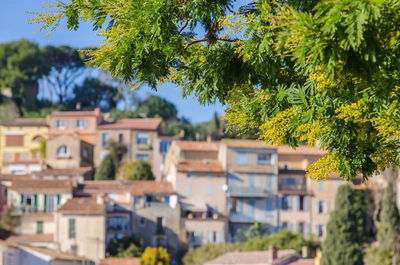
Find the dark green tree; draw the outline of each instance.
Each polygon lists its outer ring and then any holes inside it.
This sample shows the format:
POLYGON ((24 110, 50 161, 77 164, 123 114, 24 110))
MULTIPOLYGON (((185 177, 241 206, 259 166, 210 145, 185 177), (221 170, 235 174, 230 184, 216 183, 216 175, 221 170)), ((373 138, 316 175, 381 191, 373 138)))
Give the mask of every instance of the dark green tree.
POLYGON ((112 156, 109 154, 108 154, 97 168, 95 172, 95 179, 98 180, 112 180, 114 179, 116 170, 114 162, 112 156))
POLYGON ((51 101, 53 101, 53 96, 55 96, 59 103, 64 103, 72 94, 72 90, 76 83, 78 77, 80 77, 87 68, 85 64, 85 55, 76 49, 68 46, 61 46, 57 47, 53 46, 47 46, 41 49, 41 53, 47 65, 51 67, 51 71, 45 76, 45 81, 51 101))
POLYGON ((120 167, 117 173, 116 178, 122 177, 125 180, 154 180, 154 174, 153 176, 151 165, 146 161, 141 161, 138 160, 125 164, 120 167))
POLYGON ((142 240, 139 240, 134 237, 130 236, 132 237, 125 237, 121 239, 117 239, 117 238, 112 239, 107 247, 106 251, 110 256, 121 257, 140 257, 144 251, 144 244, 142 240))
POLYGON ((377 238, 379 243, 379 249, 385 252, 389 252, 392 257, 394 264, 398 264, 400 260, 400 216, 398 208, 396 202, 396 194, 393 189, 394 185, 389 184, 385 191, 384 198, 382 204, 382 208, 380 214, 380 220, 378 226, 377 234, 377 238))
POLYGON ((40 51, 38 45, 27 40, 21 40, 13 42, 0 44, 0 89, 11 88, 13 97, 17 99, 23 99, 24 97, 28 100, 35 100, 38 92, 38 81, 42 76, 47 74, 50 70, 50 66, 45 62, 44 57, 40 51))
POLYGON ((72 102, 75 103, 79 102, 83 108, 92 108, 99 107, 107 109, 115 109, 119 99, 119 95, 118 91, 116 87, 105 83, 95 78, 86 78, 82 85, 75 85, 73 90, 74 96, 72 102))
POLYGON ((139 117, 153 118, 154 117, 161 117, 163 120, 176 119, 177 111, 177 110, 174 104, 170 102, 165 99, 158 96, 152 96, 147 99, 138 105, 137 109, 135 110, 135 114, 139 117))
POLYGON ((336 197, 335 205, 335 209, 331 212, 329 221, 327 225, 327 236, 322 247, 322 265, 335 265, 339 264, 350 265, 363 265, 363 256, 362 239, 359 232, 358 226, 357 213, 359 205, 356 205, 355 194, 350 185, 346 184, 339 187, 336 197))

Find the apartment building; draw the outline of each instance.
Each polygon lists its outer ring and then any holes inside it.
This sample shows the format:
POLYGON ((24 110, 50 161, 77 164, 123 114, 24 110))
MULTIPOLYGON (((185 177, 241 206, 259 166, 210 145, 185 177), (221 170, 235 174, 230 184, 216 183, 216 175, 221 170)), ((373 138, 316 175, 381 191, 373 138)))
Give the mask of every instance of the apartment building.
POLYGON ((130 162, 136 160, 142 160, 147 161, 153 166, 153 172, 157 172, 155 169, 161 167, 153 162, 155 157, 160 151, 160 147, 156 146, 156 140, 160 132, 161 119, 156 118, 152 119, 124 119, 111 122, 107 122, 103 121, 98 127, 96 134, 95 147, 95 155, 94 162, 97 167, 109 152, 109 145, 111 141, 121 144, 125 149, 125 153, 122 159, 122 163, 130 162))
POLYGON ((3 174, 26 174, 41 170, 43 165, 43 158, 41 152, 41 143, 47 140, 48 136, 48 127, 45 119, 18 119, 0 125, 0 165, 3 174))
POLYGON ((178 192, 182 210, 182 216, 181 225, 184 230, 182 235, 183 241, 187 247, 195 247, 216 242, 225 242, 229 239, 226 200, 226 173, 218 159, 219 144, 214 142, 206 142, 174 141, 166 157, 165 174, 168 181, 172 183, 173 188, 178 192))
POLYGON ((276 148, 268 146, 261 142, 249 140, 227 139, 222 139, 219 154, 219 159, 224 169, 227 173, 227 206, 229 210, 230 232, 233 239, 240 229, 246 229, 255 222, 266 224, 266 231, 273 232, 278 229, 278 154, 276 148))
POLYGON ((49 138, 52 139, 58 136, 63 135, 70 135, 68 136, 78 135, 81 140, 88 143, 93 145, 95 143, 97 126, 101 120, 100 109, 96 108, 95 110, 91 111, 62 111, 52 112, 47 118, 47 123, 49 126, 49 138))

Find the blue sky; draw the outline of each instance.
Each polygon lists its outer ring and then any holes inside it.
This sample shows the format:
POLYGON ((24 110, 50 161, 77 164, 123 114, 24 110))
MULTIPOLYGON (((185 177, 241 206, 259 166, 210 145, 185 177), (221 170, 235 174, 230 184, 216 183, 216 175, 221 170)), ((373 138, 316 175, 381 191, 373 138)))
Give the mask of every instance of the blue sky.
MULTIPOLYGON (((62 25, 53 33, 46 37, 44 32, 34 33, 38 28, 38 25, 32 25, 28 24, 27 20, 30 16, 24 11, 40 11, 43 0, 1 0, 0 17, 0 43, 13 41, 24 38, 36 42, 41 46, 50 45, 68 45, 74 47, 80 48, 92 45, 97 45, 101 43, 101 39, 91 29, 90 25, 82 25, 78 31, 74 32, 70 32, 62 25)), ((221 104, 201 106, 196 99, 190 98, 183 99, 181 96, 181 91, 172 85, 168 84, 161 86, 157 93, 145 87, 140 89, 141 95, 156 94, 167 99, 175 104, 178 108, 179 116, 184 116, 192 122, 196 123, 210 120, 214 112, 222 113, 224 108, 221 104)))

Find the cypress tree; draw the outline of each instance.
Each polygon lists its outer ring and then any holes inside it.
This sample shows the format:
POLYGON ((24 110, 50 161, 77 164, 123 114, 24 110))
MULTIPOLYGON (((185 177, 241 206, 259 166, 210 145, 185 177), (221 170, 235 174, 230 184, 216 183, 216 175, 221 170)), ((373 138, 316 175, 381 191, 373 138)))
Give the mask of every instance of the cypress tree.
POLYGON ((114 179, 116 171, 112 156, 111 155, 107 155, 103 160, 97 169, 95 173, 95 179, 98 180, 110 180, 114 179))
MULTIPOLYGON (((396 194, 393 189, 393 185, 389 184, 385 192, 380 215, 380 221, 378 225, 377 237, 379 244, 379 250, 386 251, 392 253, 398 253, 400 249, 399 246, 400 217, 399 211, 397 207, 396 200, 396 194)), ((393 257, 394 260, 396 257, 393 257)))
POLYGON ((346 265, 363 265, 362 240, 357 225, 358 221, 356 212, 358 211, 355 198, 355 194, 350 185, 343 185, 339 187, 336 197, 335 208, 333 212, 331 212, 329 221, 327 225, 327 236, 323 244, 322 253, 322 265, 335 265, 339 264, 346 265))

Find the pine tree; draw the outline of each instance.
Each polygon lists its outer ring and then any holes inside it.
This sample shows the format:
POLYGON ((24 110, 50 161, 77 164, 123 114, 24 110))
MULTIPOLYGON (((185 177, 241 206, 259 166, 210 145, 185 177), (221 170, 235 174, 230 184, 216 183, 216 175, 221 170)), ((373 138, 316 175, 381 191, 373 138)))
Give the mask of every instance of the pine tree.
POLYGON ((114 179, 115 175, 115 166, 112 158, 111 155, 107 155, 103 160, 100 165, 97 169, 95 173, 95 179, 98 180, 110 180, 114 179))
POLYGON ((335 265, 339 264, 346 265, 362 265, 363 263, 362 242, 357 225, 357 218, 356 214, 358 205, 355 204, 355 194, 350 185, 341 185, 336 196, 335 208, 330 217, 327 227, 327 237, 323 244, 322 255, 322 265, 335 265))
MULTIPOLYGON (((396 194, 393 189, 392 185, 388 185, 384 197, 382 204, 382 209, 380 215, 380 221, 378 225, 378 229, 377 236, 379 244, 379 248, 383 251, 394 253, 399 253, 400 249, 399 244, 400 218, 399 210, 398 210, 396 202, 396 194)), ((399 257, 393 257, 399 260, 399 257)))

